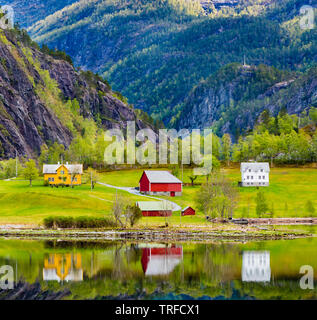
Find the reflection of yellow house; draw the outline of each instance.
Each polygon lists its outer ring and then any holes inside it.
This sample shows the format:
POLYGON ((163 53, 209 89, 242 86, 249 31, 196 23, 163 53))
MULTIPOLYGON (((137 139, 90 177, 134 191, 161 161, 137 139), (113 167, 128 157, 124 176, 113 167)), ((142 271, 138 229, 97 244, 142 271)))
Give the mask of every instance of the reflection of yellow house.
POLYGON ((80 164, 63 164, 57 163, 59 164, 50 165, 44 164, 43 167, 44 180, 47 181, 51 185, 81 185, 81 182, 83 170, 83 166, 80 164))
POLYGON ((81 254, 49 254, 49 256, 45 258, 44 263, 43 276, 43 280, 50 281, 54 280, 59 281, 83 281, 83 271, 81 267, 81 254))

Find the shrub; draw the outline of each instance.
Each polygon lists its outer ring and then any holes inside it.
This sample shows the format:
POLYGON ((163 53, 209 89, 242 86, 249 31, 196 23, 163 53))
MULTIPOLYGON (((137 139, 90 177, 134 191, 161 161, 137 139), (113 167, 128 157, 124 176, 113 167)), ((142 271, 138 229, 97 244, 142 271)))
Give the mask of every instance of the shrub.
POLYGON ((117 227, 117 226, 116 222, 109 218, 99 218, 83 216, 79 217, 75 217, 75 218, 65 216, 67 217, 48 217, 44 219, 43 223, 46 228, 64 228, 62 229, 69 228, 98 228, 117 227))
POLYGON ((54 220, 55 218, 50 216, 50 217, 45 218, 43 222, 45 227, 48 228, 53 228, 54 224, 54 220))

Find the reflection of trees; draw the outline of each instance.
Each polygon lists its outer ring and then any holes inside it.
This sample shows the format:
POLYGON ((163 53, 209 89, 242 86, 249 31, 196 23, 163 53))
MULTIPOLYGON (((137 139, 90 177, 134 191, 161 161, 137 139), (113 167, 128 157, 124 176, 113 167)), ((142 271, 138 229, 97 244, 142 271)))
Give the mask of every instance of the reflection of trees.
POLYGON ((121 279, 122 277, 122 272, 123 260, 121 255, 121 251, 123 247, 124 244, 122 242, 121 244, 117 244, 114 249, 113 260, 113 266, 112 275, 113 279, 121 279))

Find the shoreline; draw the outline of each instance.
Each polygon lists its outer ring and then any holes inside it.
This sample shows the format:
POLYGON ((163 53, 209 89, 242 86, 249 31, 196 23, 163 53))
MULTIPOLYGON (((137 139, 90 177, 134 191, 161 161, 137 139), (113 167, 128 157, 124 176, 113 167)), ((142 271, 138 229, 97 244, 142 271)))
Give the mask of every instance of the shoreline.
POLYGON ((0 225, 0 238, 8 238, 25 239, 36 240, 61 240, 84 241, 94 240, 115 241, 134 241, 151 242, 155 241, 182 242, 200 242, 216 240, 217 241, 238 241, 275 240, 283 240, 312 237, 315 236, 308 232, 301 232, 293 230, 280 230, 260 228, 256 226, 250 227, 242 227, 230 224, 230 229, 227 225, 217 225, 207 229, 200 226, 193 228, 176 227, 165 229, 161 228, 109 229, 56 229, 32 228, 4 228, 0 225))

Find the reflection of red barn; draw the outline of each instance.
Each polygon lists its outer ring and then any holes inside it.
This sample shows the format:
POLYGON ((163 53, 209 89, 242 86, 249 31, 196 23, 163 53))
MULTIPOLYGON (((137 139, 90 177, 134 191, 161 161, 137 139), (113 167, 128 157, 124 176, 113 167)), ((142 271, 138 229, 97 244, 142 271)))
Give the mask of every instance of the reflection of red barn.
POLYGON ((173 271, 173 270, 180 262, 183 258, 183 252, 182 247, 171 246, 173 247, 168 247, 142 248, 142 256, 141 261, 143 270, 146 275, 154 276, 155 275, 166 275, 173 271))
POLYGON ((143 173, 139 182, 140 193, 151 194, 172 196, 180 196, 182 192, 182 182, 170 173, 167 171, 147 171, 146 169, 143 173))
POLYGON ((181 213, 183 215, 181 216, 195 215, 195 210, 189 206, 185 208, 184 208, 181 213))
POLYGON ((140 208, 141 211, 143 216, 163 216, 163 217, 167 216, 171 216, 172 214, 173 205, 169 202, 165 201, 140 201, 135 204, 140 208))

